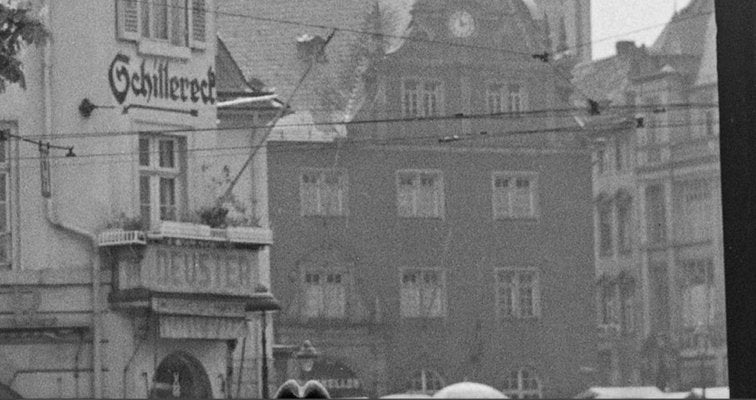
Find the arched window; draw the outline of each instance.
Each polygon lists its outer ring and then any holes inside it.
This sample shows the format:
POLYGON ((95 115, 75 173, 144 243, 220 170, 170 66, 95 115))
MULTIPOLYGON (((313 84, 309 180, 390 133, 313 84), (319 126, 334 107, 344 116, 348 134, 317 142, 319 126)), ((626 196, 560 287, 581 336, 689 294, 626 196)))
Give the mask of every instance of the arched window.
POLYGON ((422 369, 416 372, 412 377, 409 383, 408 393, 421 393, 431 395, 445 386, 443 378, 436 372, 432 370, 422 369))
POLYGON ((505 382, 503 393, 512 398, 526 399, 527 398, 542 398, 542 391, 540 381, 538 377, 534 371, 528 368, 522 368, 511 371, 505 382))

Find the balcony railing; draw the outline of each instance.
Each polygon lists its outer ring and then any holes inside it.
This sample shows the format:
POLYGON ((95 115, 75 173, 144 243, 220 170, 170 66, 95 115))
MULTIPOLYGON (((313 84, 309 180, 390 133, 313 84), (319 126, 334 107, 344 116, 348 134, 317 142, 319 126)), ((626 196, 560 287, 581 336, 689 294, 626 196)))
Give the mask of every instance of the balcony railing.
POLYGON ((272 244, 272 233, 268 228, 252 227, 230 227, 221 229, 213 228, 207 225, 172 221, 161 221, 156 230, 150 231, 111 229, 101 232, 98 236, 98 242, 99 246, 145 245, 149 239, 156 240, 167 238, 220 242, 266 245, 272 244))

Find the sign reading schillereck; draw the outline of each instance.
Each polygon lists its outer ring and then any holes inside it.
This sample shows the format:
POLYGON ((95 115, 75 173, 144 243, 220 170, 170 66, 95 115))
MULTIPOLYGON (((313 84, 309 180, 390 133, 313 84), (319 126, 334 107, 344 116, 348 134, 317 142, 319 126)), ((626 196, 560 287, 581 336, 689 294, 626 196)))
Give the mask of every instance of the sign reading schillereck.
POLYGON ((255 251, 231 249, 216 249, 184 247, 165 245, 150 245, 145 250, 145 254, 138 266, 124 259, 119 261, 119 290, 143 288, 158 292, 216 294, 250 296, 255 285, 258 281, 257 257, 255 251))
POLYGON ((180 103, 191 103, 214 104, 216 100, 216 80, 213 68, 209 67, 205 73, 197 76, 175 72, 167 59, 156 58, 151 63, 144 59, 140 61, 119 53, 114 58, 109 67, 108 76, 111 92, 119 104, 124 104, 128 96, 147 103, 159 99, 180 103))

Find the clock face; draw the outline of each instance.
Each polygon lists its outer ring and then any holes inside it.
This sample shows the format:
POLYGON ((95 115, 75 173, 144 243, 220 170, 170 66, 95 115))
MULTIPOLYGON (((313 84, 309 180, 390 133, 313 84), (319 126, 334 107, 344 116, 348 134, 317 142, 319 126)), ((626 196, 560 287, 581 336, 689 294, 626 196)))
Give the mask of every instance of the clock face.
POLYGON ((457 11, 450 15, 449 24, 449 28, 451 32, 454 36, 462 38, 471 36, 475 29, 475 22, 471 14, 466 11, 457 11))

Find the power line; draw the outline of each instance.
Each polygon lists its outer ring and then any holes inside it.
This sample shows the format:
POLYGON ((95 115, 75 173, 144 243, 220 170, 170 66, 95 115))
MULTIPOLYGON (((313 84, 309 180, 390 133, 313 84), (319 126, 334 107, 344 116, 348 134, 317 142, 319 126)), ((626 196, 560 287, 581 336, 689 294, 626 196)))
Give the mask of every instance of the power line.
MULTIPOLYGON (((308 150, 319 151, 334 150, 324 146, 336 145, 337 141, 311 142, 296 142, 282 141, 290 146, 279 150, 271 150, 267 144, 244 146, 193 148, 185 150, 184 154, 205 152, 212 153, 218 153, 226 150, 231 151, 245 150, 244 152, 234 153, 224 153, 224 155, 231 155, 248 156, 250 150, 268 147, 267 154, 294 152, 308 150), (322 145, 323 147, 312 147, 322 145)), ((459 140, 487 140, 510 136, 555 133, 586 133, 585 129, 578 126, 562 126, 548 129, 517 130, 497 132, 482 134, 466 134, 458 135, 459 140)), ((379 146, 399 144, 411 144, 417 141, 434 141, 428 144, 439 145, 438 141, 444 137, 437 135, 420 135, 418 136, 386 138, 348 138, 338 141, 341 146, 352 146, 356 145, 379 146)), ((49 159, 66 159, 77 166, 84 165, 97 165, 127 163, 134 162, 130 159, 121 161, 115 160, 88 163, 79 161, 83 159, 94 159, 102 157, 108 158, 125 157, 133 158, 143 153, 138 151, 126 151, 128 152, 108 153, 80 154, 74 159, 63 156, 49 156, 49 159)), ((710 124, 718 124, 719 120, 708 120, 704 121, 662 124, 645 124, 645 129, 672 128, 706 126, 710 124)), ((601 131, 609 133, 611 132, 628 130, 628 127, 608 126, 601 131)), ((25 156, 14 158, 21 161, 39 160, 39 156, 25 156)), ((218 154, 212 154, 205 156, 195 156, 198 157, 211 157, 216 158, 218 154)), ((518 146, 506 146, 505 148, 515 148, 518 146)), ((158 153, 158 150, 150 153, 158 153)))
MULTIPOLYGON (((383 123, 400 123, 404 122, 417 123, 452 120, 469 120, 498 118, 511 119, 515 121, 522 120, 526 117, 535 118, 552 118, 561 116, 556 114, 569 114, 560 117, 569 117, 571 113, 586 113, 586 108, 562 108, 560 109, 547 109, 526 111, 444 115, 424 117, 379 118, 375 119, 356 120, 348 122, 334 121, 329 121, 306 123, 291 123, 276 125, 275 128, 287 128, 310 127, 342 125, 359 125, 383 123)), ((84 132, 56 133, 51 136, 41 135, 28 135, 22 137, 32 139, 67 140, 73 138, 89 138, 127 136, 146 134, 206 133, 269 128, 269 124, 254 124, 225 127, 199 128, 183 128, 156 130, 135 130, 84 132)), ((618 110, 645 110, 664 109, 668 110, 683 109, 713 108, 718 107, 718 103, 687 103, 680 103, 631 105, 610 106, 603 109, 603 111, 618 110)))

